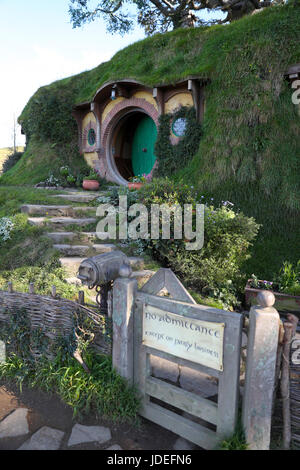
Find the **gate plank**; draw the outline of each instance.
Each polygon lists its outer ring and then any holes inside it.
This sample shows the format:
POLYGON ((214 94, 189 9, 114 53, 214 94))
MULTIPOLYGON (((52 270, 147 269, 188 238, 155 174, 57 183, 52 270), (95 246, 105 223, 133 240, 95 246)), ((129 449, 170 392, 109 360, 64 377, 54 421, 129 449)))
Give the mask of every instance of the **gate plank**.
POLYGON ((142 409, 140 413, 143 417, 152 421, 183 437, 184 438, 205 449, 211 450, 216 448, 219 438, 215 432, 166 409, 150 402, 146 407, 142 409))
POLYGON ((198 395, 179 388, 155 378, 151 377, 146 380, 146 388, 145 386, 146 393, 173 406, 183 410, 190 414, 198 417, 213 424, 217 424, 217 413, 218 409, 217 404, 198 395))
POLYGON ((243 318, 242 315, 240 315, 237 323, 229 328, 225 328, 224 343, 224 369, 219 378, 218 419, 217 432, 220 437, 225 437, 233 433, 236 425, 238 413, 239 395, 240 362, 241 352, 241 345, 243 318))
POLYGON ((142 406, 146 407, 150 400, 149 395, 146 394, 145 388, 146 380, 150 375, 151 368, 150 363, 150 356, 146 353, 146 349, 142 342, 142 322, 143 304, 137 301, 135 306, 134 313, 134 342, 133 346, 134 350, 134 360, 133 358, 134 366, 134 383, 139 390, 141 395, 142 406))

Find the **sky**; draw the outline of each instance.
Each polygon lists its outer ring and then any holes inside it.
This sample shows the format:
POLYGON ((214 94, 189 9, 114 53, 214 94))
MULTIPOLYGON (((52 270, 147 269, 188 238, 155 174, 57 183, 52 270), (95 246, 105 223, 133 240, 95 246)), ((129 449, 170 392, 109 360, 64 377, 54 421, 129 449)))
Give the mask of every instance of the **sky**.
MULTIPOLYGON (((70 20, 68 10, 69 0, 0 0, 0 147, 13 147, 13 137, 14 121, 21 113, 25 105, 38 88, 59 79, 64 78, 94 68, 102 62, 109 60, 117 51, 136 41, 145 37, 143 30, 138 27, 130 33, 123 36, 116 34, 112 35, 106 32, 105 23, 99 19, 80 28, 73 29, 70 20)), ((20 134, 20 126, 17 125, 17 145, 24 145, 26 138, 20 134)))

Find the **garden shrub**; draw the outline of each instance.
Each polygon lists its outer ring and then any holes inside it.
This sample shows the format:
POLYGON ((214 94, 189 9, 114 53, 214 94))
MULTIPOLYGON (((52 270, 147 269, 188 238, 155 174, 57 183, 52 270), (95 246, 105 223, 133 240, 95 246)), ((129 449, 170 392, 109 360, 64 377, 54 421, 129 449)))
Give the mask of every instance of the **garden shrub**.
MULTIPOLYGON (((195 108, 191 107, 181 107, 173 113, 161 115, 159 119, 159 127, 157 139, 155 146, 155 153, 158 161, 159 173, 160 176, 168 176, 185 167, 190 161, 198 150, 202 131, 201 126, 197 120, 195 108), (178 119, 186 119, 186 124, 185 135, 181 138, 177 144, 173 145, 170 140, 171 128, 172 122, 178 119)), ((157 169, 154 174, 158 173, 157 169)))
POLYGON ((272 290, 292 295, 300 295, 300 259, 294 266, 294 264, 287 261, 284 261, 278 273, 274 274, 271 281, 263 280, 259 280, 255 274, 252 274, 251 278, 249 282, 250 287, 255 288, 267 290, 272 290))
POLYGON ((20 159, 23 156, 24 152, 20 152, 16 151, 17 152, 13 152, 7 156, 7 157, 3 164, 2 171, 4 173, 11 169, 20 159))
POLYGON ((214 207, 213 200, 206 200, 204 196, 196 192, 193 187, 181 182, 177 183, 167 178, 158 178, 143 187, 140 191, 140 199, 149 209, 152 203, 172 205, 178 204, 183 208, 185 204, 192 204, 194 209, 196 204, 203 203, 205 207, 204 212, 204 247, 197 251, 188 251, 185 247, 185 241, 181 239, 172 240, 172 223, 171 227, 171 239, 144 240, 145 244, 151 249, 153 256, 175 272, 186 286, 194 289, 199 292, 213 297, 220 300, 227 309, 237 303, 238 292, 244 284, 244 277, 241 273, 240 269, 242 265, 249 257, 248 250, 258 231, 259 226, 253 218, 246 217, 243 213, 235 209, 229 201, 223 201, 218 207, 214 207))

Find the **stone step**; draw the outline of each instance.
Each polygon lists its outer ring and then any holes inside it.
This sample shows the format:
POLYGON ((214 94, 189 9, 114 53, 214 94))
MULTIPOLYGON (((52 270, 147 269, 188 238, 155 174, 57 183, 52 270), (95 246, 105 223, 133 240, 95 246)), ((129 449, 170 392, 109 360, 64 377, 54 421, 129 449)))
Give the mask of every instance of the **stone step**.
POLYGON ((96 232, 49 232, 45 235, 56 243, 61 243, 64 241, 68 241, 66 240, 72 241, 75 239, 77 239, 82 242, 82 241, 86 241, 88 242, 93 241, 95 242, 99 240, 104 240, 108 238, 108 234, 103 235, 102 237, 98 239, 97 234, 96 232))
POLYGON ((36 205, 26 204, 21 206, 21 212, 29 215, 52 216, 69 216, 73 214, 71 214, 72 206, 65 205, 59 206, 61 205, 36 205))
POLYGON ((45 235, 59 245, 61 243, 64 241, 71 241, 78 235, 74 232, 50 232, 45 235))
POLYGON ((79 236, 82 239, 98 241, 99 240, 103 241, 109 238, 109 234, 104 232, 80 232, 79 236))
POLYGON ((21 206, 21 212, 29 215, 36 216, 46 216, 50 217, 54 216, 63 217, 75 217, 79 215, 88 213, 91 215, 95 215, 96 211, 95 208, 88 206, 74 207, 67 205, 33 205, 27 204, 21 206))
POLYGON ((81 257, 83 256, 87 256, 88 252, 90 252, 90 256, 111 252, 116 249, 116 246, 112 244, 105 244, 83 245, 57 244, 53 244, 53 248, 59 251, 63 255, 67 257, 72 257, 77 256, 81 257))
POLYGON ((72 201, 70 202, 86 203, 90 202, 96 199, 100 194, 99 195, 87 194, 79 194, 73 193, 75 194, 70 193, 68 194, 64 194, 52 195, 49 197, 60 198, 63 200, 72 201))
POLYGON ((93 191, 71 188, 65 188, 61 190, 56 191, 60 194, 64 194, 79 195, 92 195, 96 197, 99 195, 100 195, 104 192, 98 191, 93 191))
POLYGON ((59 251, 63 256, 68 257, 72 257, 76 256, 81 257, 86 256, 91 247, 86 245, 77 245, 59 244, 55 244, 54 243, 53 248, 59 251))
POLYGON ((73 278, 77 277, 77 273, 80 265, 82 261, 86 259, 87 258, 79 257, 63 257, 59 259, 61 265, 65 270, 67 274, 67 278, 73 278))
POLYGON ((142 270, 144 267, 144 259, 141 257, 128 257, 129 261, 132 268, 133 269, 142 270))
POLYGON ((83 226, 93 223, 94 223, 98 222, 96 218, 84 218, 62 217, 55 217, 51 218, 41 217, 36 217, 32 218, 28 218, 28 223, 32 225, 41 226, 47 224, 51 225, 55 227, 64 227, 72 225, 83 226))
POLYGON ((95 254, 100 254, 110 252, 116 250, 116 246, 112 244, 93 244, 92 249, 97 253, 95 254))

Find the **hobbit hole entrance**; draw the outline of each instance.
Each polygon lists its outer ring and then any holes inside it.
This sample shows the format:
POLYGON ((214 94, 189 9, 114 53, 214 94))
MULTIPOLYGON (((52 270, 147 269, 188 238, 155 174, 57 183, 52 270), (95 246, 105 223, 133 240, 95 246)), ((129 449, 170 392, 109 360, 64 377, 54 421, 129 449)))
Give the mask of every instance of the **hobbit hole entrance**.
POLYGON ((141 111, 132 111, 120 119, 114 129, 112 135, 110 148, 111 156, 119 173, 126 181, 132 177, 150 173, 156 160, 154 149, 157 136, 157 131, 155 123, 148 115, 141 111))

